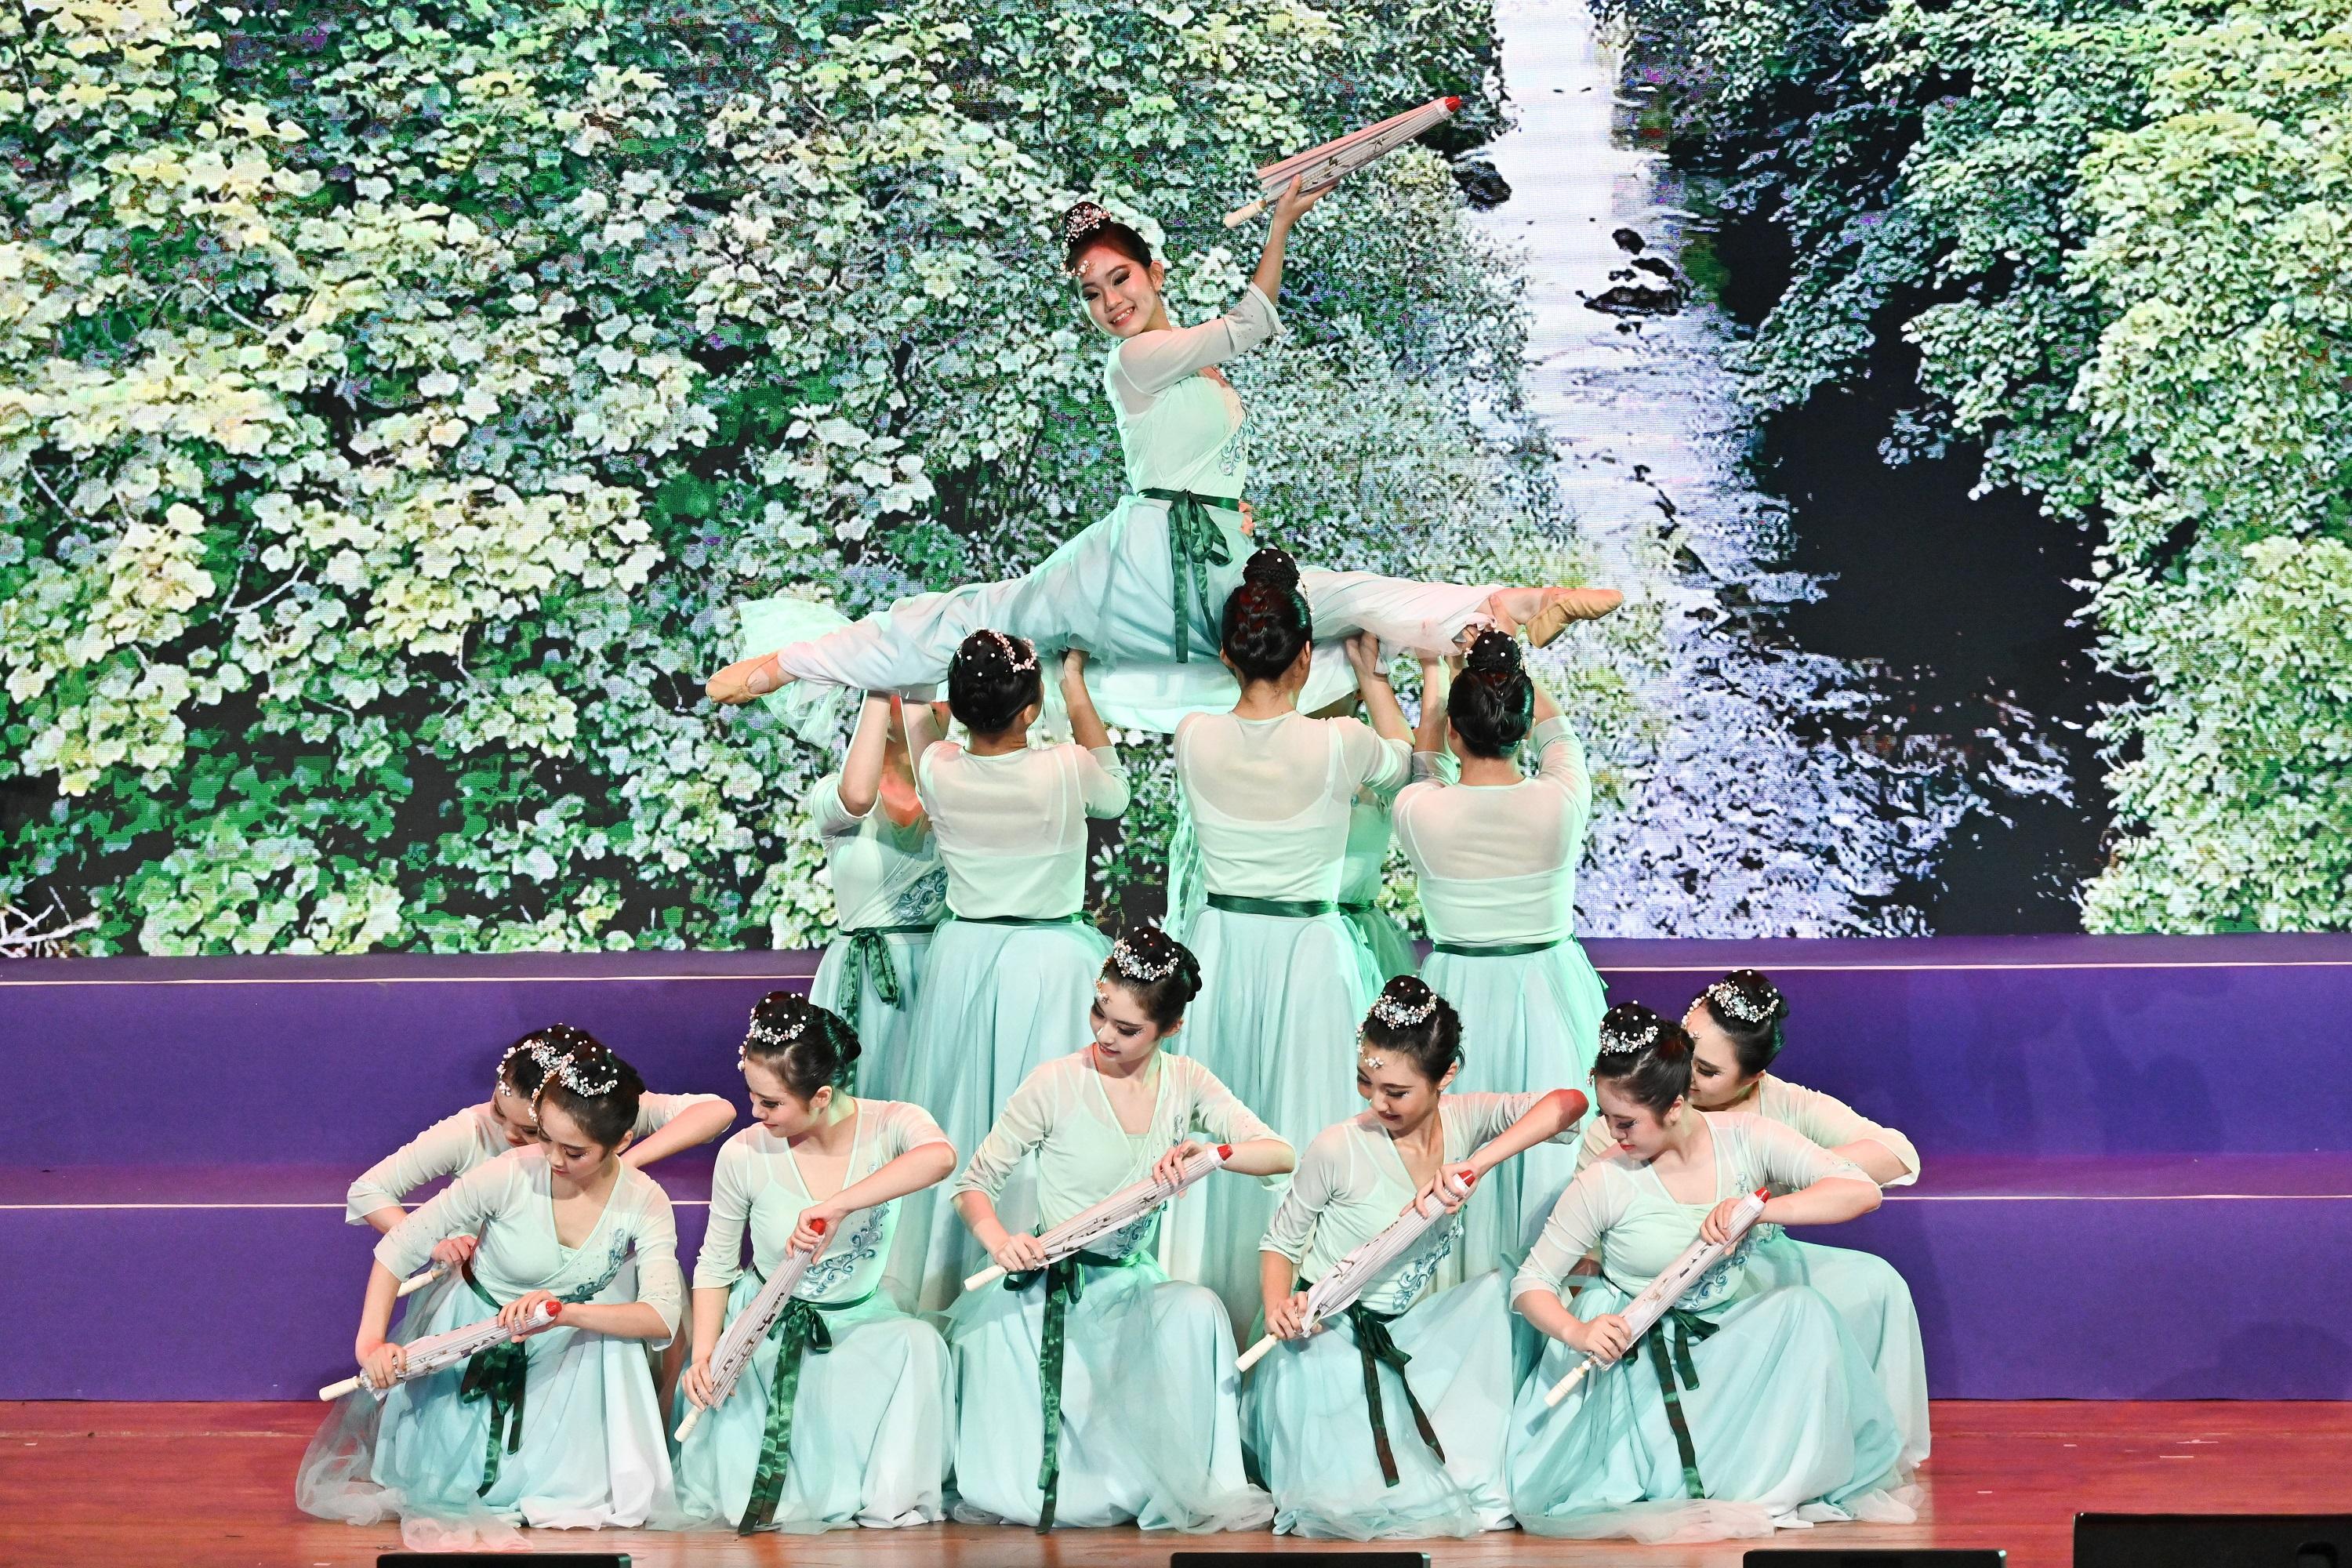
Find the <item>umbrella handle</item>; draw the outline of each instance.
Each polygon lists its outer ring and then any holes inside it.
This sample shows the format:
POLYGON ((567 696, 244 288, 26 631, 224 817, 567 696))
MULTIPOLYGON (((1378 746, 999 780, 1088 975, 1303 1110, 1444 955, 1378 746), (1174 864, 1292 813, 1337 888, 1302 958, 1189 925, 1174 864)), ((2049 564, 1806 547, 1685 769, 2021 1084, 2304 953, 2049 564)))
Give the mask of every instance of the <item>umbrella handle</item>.
POLYGON ((965 1279, 963 1288, 967 1291, 973 1291, 982 1289, 1005 1276, 1006 1270, 1001 1266, 992 1264, 965 1279))
POLYGON ((682 1444, 688 1439, 706 1412, 706 1407, 696 1405, 688 1411, 675 1432, 675 1439, 682 1444))
POLYGON ((321 1402, 332 1402, 350 1393, 356 1391, 362 1386, 362 1380, 358 1374, 320 1388, 317 1395, 321 1402))
POLYGON ((1252 201, 1226 214, 1222 220, 1223 226, 1228 229, 1237 227, 1258 216, 1266 209, 1267 200, 1262 197, 1252 201))
POLYGON ((418 1272, 404 1280, 396 1290, 396 1300, 405 1298, 425 1288, 445 1277, 448 1271, 446 1265, 437 1265, 431 1268, 418 1272))
POLYGON ((1576 1367, 1559 1381, 1547 1393, 1545 1400, 1547 1408, 1553 1408, 1565 1400, 1583 1378, 1594 1369, 1597 1363, 1592 1357, 1588 1356, 1576 1367))
POLYGON ((1276 1336, 1268 1333, 1238 1357, 1236 1363, 1236 1373, 1246 1372, 1273 1350, 1279 1342, 1276 1336))

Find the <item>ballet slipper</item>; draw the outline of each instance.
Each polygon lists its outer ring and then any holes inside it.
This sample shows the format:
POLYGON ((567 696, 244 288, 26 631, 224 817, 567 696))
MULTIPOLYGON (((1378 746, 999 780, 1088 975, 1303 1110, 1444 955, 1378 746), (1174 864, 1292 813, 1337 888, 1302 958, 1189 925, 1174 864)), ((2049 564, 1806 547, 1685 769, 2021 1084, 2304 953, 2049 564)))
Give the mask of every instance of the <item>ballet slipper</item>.
POLYGON ((1623 603, 1623 594, 1610 588, 1546 588, 1543 605, 1522 627, 1530 646, 1540 648, 1557 639, 1572 621, 1597 619, 1612 612, 1623 603))
POLYGON ((706 693, 713 701, 724 705, 740 705, 776 691, 791 682, 793 678, 781 670, 772 653, 737 662, 724 668, 706 683, 706 693))

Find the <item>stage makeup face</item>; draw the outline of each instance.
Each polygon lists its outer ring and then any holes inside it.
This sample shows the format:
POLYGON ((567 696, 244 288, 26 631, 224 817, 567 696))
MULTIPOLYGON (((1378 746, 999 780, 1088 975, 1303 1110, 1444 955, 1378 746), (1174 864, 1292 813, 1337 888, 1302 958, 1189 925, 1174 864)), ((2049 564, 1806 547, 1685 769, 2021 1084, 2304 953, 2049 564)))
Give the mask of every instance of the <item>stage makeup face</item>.
POLYGON ((539 1129, 530 1113, 530 1103, 527 1097, 519 1094, 502 1078, 497 1085, 491 1104, 494 1118, 506 1140, 512 1147, 523 1147, 538 1142, 539 1129))
POLYGON ((1687 1101, 1677 1099, 1662 1118, 1623 1091, 1614 1081, 1598 1079, 1594 1086, 1599 1111, 1620 1150, 1639 1159, 1649 1160, 1664 1151, 1670 1140, 1670 1131, 1687 1112, 1687 1101))
POLYGON ((814 1096, 804 1099, 793 1094, 780 1073, 756 1060, 746 1060, 742 1068, 753 1114, 767 1131, 775 1136, 793 1140, 805 1134, 821 1121, 835 1092, 830 1085, 819 1088, 814 1096))
POLYGON ((550 1169, 556 1175, 583 1187, 593 1186, 618 1155, 634 1139, 625 1135, 617 1145, 607 1146, 594 1142, 573 1118, 559 1105, 542 1101, 539 1123, 540 1140, 546 1149, 550 1169))
POLYGON ((1181 1020, 1163 1033, 1141 1004, 1132 988, 1110 981, 1098 982, 1089 1016, 1096 1047, 1108 1061, 1132 1065, 1147 1057, 1165 1037, 1181 1029, 1181 1020))
POLYGON ((1368 1044, 1360 1045, 1356 1082, 1358 1092, 1365 1098, 1384 1131, 1393 1137, 1417 1132, 1437 1110, 1440 1097, 1458 1073, 1458 1063, 1434 1083, 1422 1075, 1409 1053, 1368 1044))
POLYGON ((1703 1004, 1695 1004, 1682 1020, 1694 1043, 1691 1102, 1703 1110, 1719 1110, 1730 1108, 1747 1096, 1761 1074, 1742 1075, 1733 1040, 1714 1020, 1703 1004))
POLYGON ((1098 329, 1125 339, 1167 324, 1161 301, 1165 265, 1155 260, 1148 268, 1109 245, 1097 245, 1082 254, 1072 268, 1090 319, 1098 329))

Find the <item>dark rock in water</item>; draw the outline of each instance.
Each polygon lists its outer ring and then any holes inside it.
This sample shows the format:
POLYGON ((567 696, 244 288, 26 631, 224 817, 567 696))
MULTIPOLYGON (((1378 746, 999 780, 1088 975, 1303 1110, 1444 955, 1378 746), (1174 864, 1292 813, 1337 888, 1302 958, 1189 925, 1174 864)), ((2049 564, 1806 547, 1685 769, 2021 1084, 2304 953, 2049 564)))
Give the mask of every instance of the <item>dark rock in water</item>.
POLYGON ((1485 158, 1465 158, 1454 160, 1451 166, 1454 177, 1472 208, 1483 211, 1497 206, 1510 198, 1511 187, 1492 163, 1485 158))
POLYGON ((1654 257, 1639 257, 1631 263, 1633 268, 1649 272, 1673 284, 1677 281, 1675 268, 1668 262, 1654 257))
POLYGON ((1587 309, 1622 317, 1652 316, 1677 313, 1684 300, 1678 289, 1635 283, 1616 285, 1596 296, 1585 296, 1583 301, 1587 309))
POLYGON ((1619 227, 1612 231, 1612 240, 1621 248, 1629 253, 1637 254, 1645 248, 1645 241, 1638 232, 1629 227, 1619 227))

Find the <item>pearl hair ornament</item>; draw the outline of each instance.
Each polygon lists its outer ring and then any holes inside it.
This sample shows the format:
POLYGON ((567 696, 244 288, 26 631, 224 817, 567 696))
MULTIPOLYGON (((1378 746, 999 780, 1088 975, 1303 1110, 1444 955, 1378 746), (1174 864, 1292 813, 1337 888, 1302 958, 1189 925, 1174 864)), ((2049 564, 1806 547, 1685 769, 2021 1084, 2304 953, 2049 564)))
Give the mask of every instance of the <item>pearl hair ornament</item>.
POLYGON ((1633 1055, 1654 1046, 1662 1037, 1662 1026, 1654 1018, 1635 1029, 1627 1029, 1622 1025, 1612 1027, 1604 1020, 1599 1037, 1598 1056, 1633 1055))
POLYGON ((1726 977, 1710 984, 1702 994, 1704 997, 1727 1017, 1740 1025, 1753 1026, 1772 1022, 1782 1002, 1780 994, 1769 982, 1762 982, 1764 995, 1751 995, 1726 977))
POLYGON ((1120 974, 1129 979, 1146 982, 1160 982, 1175 974, 1181 966, 1181 952, 1171 952, 1164 962, 1157 965, 1150 964, 1123 935, 1114 942, 1111 953, 1112 962, 1120 974))
POLYGON ((1409 1004, 1386 994, 1376 1000, 1370 1010, 1370 1016, 1392 1027, 1412 1027, 1426 1022, 1436 1013, 1437 998, 1433 991, 1419 1005, 1409 1004))
POLYGON ((1039 668, 1034 646, 1024 639, 1016 639, 1001 631, 992 628, 984 628, 988 636, 994 639, 1001 648, 1010 668, 1015 673, 1026 673, 1039 668))

